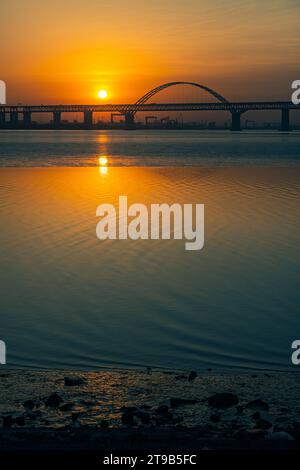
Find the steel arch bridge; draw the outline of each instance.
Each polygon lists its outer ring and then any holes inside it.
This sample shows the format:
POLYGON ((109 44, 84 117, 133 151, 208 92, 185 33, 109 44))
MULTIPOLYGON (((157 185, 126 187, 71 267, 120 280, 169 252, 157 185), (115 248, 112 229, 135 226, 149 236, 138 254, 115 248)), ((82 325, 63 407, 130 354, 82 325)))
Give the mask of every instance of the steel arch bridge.
POLYGON ((290 131, 290 110, 300 109, 300 106, 294 104, 290 101, 261 101, 231 102, 215 90, 199 83, 187 81, 174 81, 159 85, 149 91, 132 104, 125 103, 117 104, 50 104, 32 105, 28 104, 24 105, 20 104, 16 105, 0 105, 0 129, 4 128, 13 129, 28 129, 36 127, 32 121, 32 113, 52 113, 53 119, 50 123, 50 128, 58 129, 63 128, 61 117, 62 113, 71 113, 78 112, 83 113, 83 129, 93 129, 93 112, 110 112, 125 116, 125 128, 130 129, 135 129, 135 115, 138 111, 142 112, 167 111, 228 111, 232 114, 231 127, 232 131, 237 131, 241 130, 241 115, 246 112, 252 110, 260 111, 267 110, 281 110, 281 125, 280 130, 285 131, 290 131), (218 100, 216 102, 176 103, 151 103, 147 102, 154 96, 165 89, 180 85, 188 85, 203 90, 218 100), (23 115, 23 119, 19 121, 19 114, 23 115), (9 121, 5 120, 8 114, 10 118, 9 121))
POLYGON ((129 113, 133 115, 138 111, 140 106, 144 104, 155 95, 166 89, 174 86, 183 85, 187 85, 195 87, 205 91, 209 94, 213 96, 221 103, 231 106, 231 103, 223 96, 219 93, 212 89, 206 86, 195 82, 183 81, 175 81, 173 82, 169 82, 158 86, 152 89, 142 96, 131 108, 126 110, 129 113))

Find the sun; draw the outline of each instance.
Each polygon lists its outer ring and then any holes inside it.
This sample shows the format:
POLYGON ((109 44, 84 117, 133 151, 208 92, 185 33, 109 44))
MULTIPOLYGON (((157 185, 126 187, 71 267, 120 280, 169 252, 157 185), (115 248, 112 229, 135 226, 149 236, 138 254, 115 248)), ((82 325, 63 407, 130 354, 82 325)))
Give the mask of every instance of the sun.
POLYGON ((102 166, 106 166, 108 162, 108 158, 105 156, 101 156, 103 157, 99 157, 98 162, 99 160, 99 165, 102 166))
POLYGON ((108 93, 107 92, 107 91, 102 89, 98 91, 98 96, 100 99, 104 99, 107 98, 108 93))

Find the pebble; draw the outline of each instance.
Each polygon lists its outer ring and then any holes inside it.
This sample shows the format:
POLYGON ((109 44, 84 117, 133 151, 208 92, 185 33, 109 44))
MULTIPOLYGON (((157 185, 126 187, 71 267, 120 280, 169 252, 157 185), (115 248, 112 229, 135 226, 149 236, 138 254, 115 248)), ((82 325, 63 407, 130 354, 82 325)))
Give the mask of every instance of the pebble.
POLYGON ((100 427, 104 429, 107 429, 109 426, 109 422, 106 420, 102 419, 100 422, 100 427))
POLYGON ((63 401, 62 397, 57 393, 55 392, 50 395, 45 402, 45 405, 49 407, 58 407, 63 401))
POLYGON ((78 386, 82 385, 87 381, 83 378, 79 377, 72 377, 66 376, 68 377, 64 377, 64 382, 65 386, 78 386))
POLYGON ((198 374, 196 373, 198 372, 192 371, 191 371, 188 377, 188 381, 190 382, 194 381, 198 374))
POLYGON ((177 398, 170 398, 170 404, 171 408, 179 407, 179 406, 195 404, 197 403, 197 400, 193 399, 177 398))
POLYGON ((3 418, 1 419, 3 419, 2 423, 3 427, 9 427, 13 425, 15 421, 13 417, 10 415, 5 415, 7 416, 3 416, 3 418))
POLYGON ((208 405, 214 408, 227 408, 238 404, 239 400, 238 396, 236 394, 227 392, 222 392, 224 393, 217 393, 208 398, 208 405))
POLYGON ((161 405, 155 409, 154 410, 155 413, 158 414, 163 414, 168 412, 169 411, 169 407, 166 405, 161 405))
POLYGON ((20 426, 24 426, 25 425, 25 421, 24 416, 19 416, 15 418, 15 423, 20 426))
POLYGON ((140 419, 143 424, 150 424, 151 420, 151 418, 150 414, 144 411, 140 410, 138 410, 138 411, 134 413, 134 417, 135 416, 140 419))
POLYGON ((122 414, 121 420, 123 424, 128 425, 132 425, 132 426, 136 424, 133 413, 126 412, 122 414))

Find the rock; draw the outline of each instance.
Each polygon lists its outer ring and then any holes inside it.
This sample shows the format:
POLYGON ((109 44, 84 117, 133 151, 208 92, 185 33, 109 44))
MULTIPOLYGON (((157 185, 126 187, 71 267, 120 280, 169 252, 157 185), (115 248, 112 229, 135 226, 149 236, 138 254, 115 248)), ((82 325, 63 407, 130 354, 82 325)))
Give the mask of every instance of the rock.
POLYGON ((171 408, 175 408, 181 406, 195 404, 197 403, 197 400, 193 399, 175 398, 170 398, 170 404, 171 408))
POLYGON ((247 408, 260 410, 267 411, 269 410, 269 406, 268 403, 261 399, 256 399, 249 402, 245 405, 246 407, 247 408))
POLYGON ((237 413, 238 414, 242 414, 244 410, 244 407, 241 405, 240 405, 236 407, 237 413))
POLYGON ((58 407, 63 401, 62 397, 57 393, 55 392, 50 395, 45 402, 45 405, 48 407, 58 407))
POLYGON ((29 409, 27 410, 32 410, 35 406, 35 404, 33 400, 26 400, 23 404, 24 408, 29 409))
POLYGON ((157 414, 164 414, 168 412, 169 411, 169 407, 166 405, 161 405, 155 409, 154 412, 157 414))
POLYGON ((210 415, 210 421, 215 422, 219 422, 221 421, 221 417, 218 413, 214 413, 210 415))
POLYGON ((142 404, 140 408, 144 410, 150 410, 151 408, 151 406, 146 404, 142 404))
POLYGON ((198 374, 196 373, 198 372, 192 371, 191 371, 188 377, 188 381, 190 382, 194 381, 198 374))
POLYGON ((181 374, 180 375, 176 375, 175 378, 177 380, 183 380, 181 381, 186 380, 189 378, 185 375, 181 374))
POLYGON ((252 415, 252 419, 257 420, 260 418, 260 414, 261 413, 257 412, 252 415))
POLYGON ((271 428, 272 428, 273 424, 269 420, 262 418, 258 418, 260 419, 257 419, 255 427, 258 429, 262 429, 267 430, 271 428))
POLYGON ((123 406, 120 408, 120 412, 121 411, 125 413, 129 413, 132 414, 136 412, 137 410, 138 412, 138 408, 135 406, 123 406))
POLYGON ((72 422, 76 422, 82 413, 80 413, 72 412, 71 416, 72 420, 72 422))
POLYGON ((147 425, 150 424, 151 420, 151 418, 150 414, 144 411, 140 410, 138 410, 134 415, 141 420, 142 423, 147 425))
POLYGON ((291 423, 289 422, 281 422, 283 423, 279 423, 275 424, 273 428, 273 432, 286 432, 289 434, 293 435, 293 427, 291 423))
POLYGON ((294 439, 291 435, 286 432, 282 431, 280 432, 274 432, 269 434, 266 438, 266 439, 273 440, 278 440, 283 441, 281 440, 288 441, 293 441, 294 439))
POLYGON ((250 426, 252 426, 252 422, 251 421, 247 416, 243 415, 244 416, 238 415, 240 416, 237 416, 231 420, 231 428, 234 429, 241 429, 239 430, 249 429, 250 426))
POLYGON ((19 426, 23 426, 25 425, 25 421, 24 416, 19 416, 15 418, 15 423, 19 426))
MULTIPOLYGON (((155 417, 154 417, 158 425, 159 424, 166 424, 172 422, 174 423, 173 414, 169 411, 169 407, 166 405, 162 405, 160 406, 154 410, 155 414, 155 417)), ((177 420, 175 424, 181 422, 177 420)))
POLYGON ((74 403, 67 403, 63 405, 58 409, 63 412, 67 412, 72 410, 74 406, 74 403))
POLYGON ((7 416, 3 416, 2 423, 3 427, 11 427, 14 423, 15 422, 14 418, 10 415, 5 415, 7 416))
POLYGON ((78 386, 82 385, 87 381, 83 378, 79 377, 64 377, 64 382, 65 386, 78 386))
POLYGON ((26 415, 28 419, 32 420, 36 420, 36 419, 41 417, 42 415, 41 411, 37 410, 36 411, 28 412, 26 415))
POLYGON ((256 411, 251 417, 255 420, 257 420, 261 418, 267 420, 271 421, 272 420, 270 416, 267 412, 261 411, 256 411))
POLYGON ((100 422, 100 426, 102 429, 106 429, 109 428, 109 422, 106 420, 102 419, 100 422))
POLYGON ((136 424, 133 413, 126 412, 124 414, 123 412, 121 419, 122 423, 126 425, 130 425, 132 426, 136 424))
POLYGON ((214 408, 227 408, 238 404, 239 400, 238 396, 237 395, 233 393, 224 392, 222 393, 218 393, 208 398, 208 405, 214 408))

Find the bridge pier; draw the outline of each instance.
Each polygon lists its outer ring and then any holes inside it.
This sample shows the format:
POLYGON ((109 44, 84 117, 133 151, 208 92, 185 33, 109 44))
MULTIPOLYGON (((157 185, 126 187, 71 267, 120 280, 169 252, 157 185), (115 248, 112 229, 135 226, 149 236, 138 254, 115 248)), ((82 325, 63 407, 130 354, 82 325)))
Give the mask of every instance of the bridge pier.
POLYGON ((54 129, 59 129, 61 126, 61 112, 59 111, 54 111, 53 114, 53 125, 54 129))
POLYGON ((126 113, 125 114, 125 127, 127 130, 131 130, 135 129, 134 114, 130 112, 126 113))
POLYGON ((231 130, 234 131, 241 131, 241 113, 239 112, 232 112, 232 121, 231 130))
POLYGON ((87 129, 92 129, 93 125, 93 115, 92 111, 87 110, 89 111, 84 111, 84 128, 87 129))
POLYGON ((287 108, 282 108, 281 113, 281 131, 286 132, 290 131, 290 120, 289 109, 287 108))
POLYGON ((0 113, 0 128, 4 128, 5 126, 5 113, 6 112, 2 111, 0 113))
POLYGON ((23 124, 24 128, 30 128, 31 126, 31 112, 29 111, 23 111, 23 124))
POLYGON ((10 114, 10 124, 12 128, 18 127, 18 112, 16 111, 11 111, 10 114))

